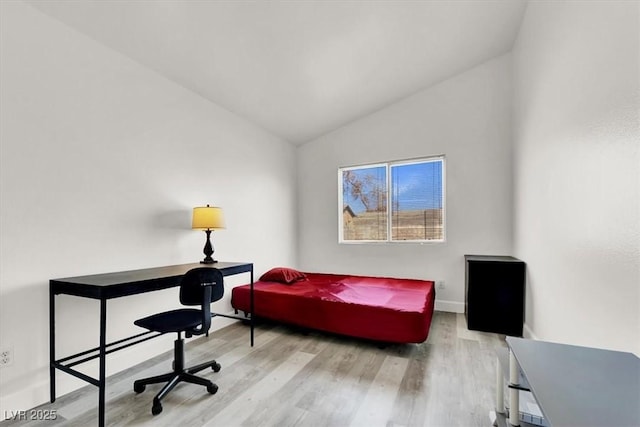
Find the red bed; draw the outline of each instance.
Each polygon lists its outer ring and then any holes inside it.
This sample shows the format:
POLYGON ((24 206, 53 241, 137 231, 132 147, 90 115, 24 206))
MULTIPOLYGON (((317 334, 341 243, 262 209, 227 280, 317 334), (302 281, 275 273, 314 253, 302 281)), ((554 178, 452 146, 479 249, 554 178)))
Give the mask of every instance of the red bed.
MULTIPOLYGON (((427 339, 433 312, 435 297, 435 287, 432 281, 315 273, 300 273, 302 278, 292 283, 287 283, 265 280, 266 274, 258 281, 254 283, 254 303, 256 316, 314 329, 378 341, 398 343, 420 343, 427 339)), ((231 304, 237 310, 249 312, 250 300, 250 291, 249 284, 233 288, 231 304)))

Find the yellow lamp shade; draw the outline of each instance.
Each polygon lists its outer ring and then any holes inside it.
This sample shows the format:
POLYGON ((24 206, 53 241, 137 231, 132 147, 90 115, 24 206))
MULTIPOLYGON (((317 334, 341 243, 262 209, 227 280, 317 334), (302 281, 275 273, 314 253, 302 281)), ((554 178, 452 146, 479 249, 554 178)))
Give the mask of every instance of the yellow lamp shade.
POLYGON ((221 208, 217 207, 211 207, 208 205, 205 207, 195 207, 193 210, 192 225, 192 229, 221 229, 225 228, 224 216, 221 208))

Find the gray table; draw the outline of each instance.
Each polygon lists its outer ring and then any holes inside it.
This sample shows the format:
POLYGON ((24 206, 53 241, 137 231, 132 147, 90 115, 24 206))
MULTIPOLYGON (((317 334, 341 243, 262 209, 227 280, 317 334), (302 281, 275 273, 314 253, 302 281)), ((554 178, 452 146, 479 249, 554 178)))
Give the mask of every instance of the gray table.
POLYGON ((506 341, 517 364, 545 418, 552 427, 599 426, 640 426, 640 360, 635 354, 629 353, 508 337, 506 341))

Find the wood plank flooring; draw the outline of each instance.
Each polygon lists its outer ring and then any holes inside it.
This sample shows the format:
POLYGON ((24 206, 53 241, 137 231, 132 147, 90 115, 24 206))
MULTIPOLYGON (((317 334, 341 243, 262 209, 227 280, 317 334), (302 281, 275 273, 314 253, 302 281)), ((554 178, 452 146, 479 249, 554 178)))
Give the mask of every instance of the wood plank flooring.
MULTIPOLYGON (((171 368, 172 350, 109 378, 107 388, 107 426, 189 427, 194 426, 387 426, 490 426, 489 411, 494 409, 495 367, 495 350, 506 345, 502 336, 466 330, 464 315, 435 311, 428 341, 421 344, 381 346, 375 343, 315 332, 307 333, 281 325, 263 324, 257 325, 255 347, 249 347, 248 326, 237 323, 212 333, 209 337, 186 342, 187 364, 192 365, 214 358, 223 366, 219 373, 207 369, 199 374, 210 379, 220 387, 217 394, 209 395, 204 387, 180 383, 163 401, 163 412, 155 417, 151 415, 151 402, 160 385, 150 386, 141 394, 134 393, 132 387, 134 379, 168 372, 171 368)), ((38 408, 57 410, 56 421, 3 421, 0 427, 19 426, 97 426, 97 389, 90 385, 38 408)))

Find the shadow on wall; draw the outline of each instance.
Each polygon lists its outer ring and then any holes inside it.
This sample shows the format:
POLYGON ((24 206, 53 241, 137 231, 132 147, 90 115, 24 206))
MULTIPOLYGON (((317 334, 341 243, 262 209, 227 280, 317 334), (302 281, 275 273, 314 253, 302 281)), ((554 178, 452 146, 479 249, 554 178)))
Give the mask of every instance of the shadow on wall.
POLYGON ((191 230, 191 221, 192 209, 181 209, 177 210, 162 212, 152 217, 150 222, 152 227, 156 229, 191 230))

